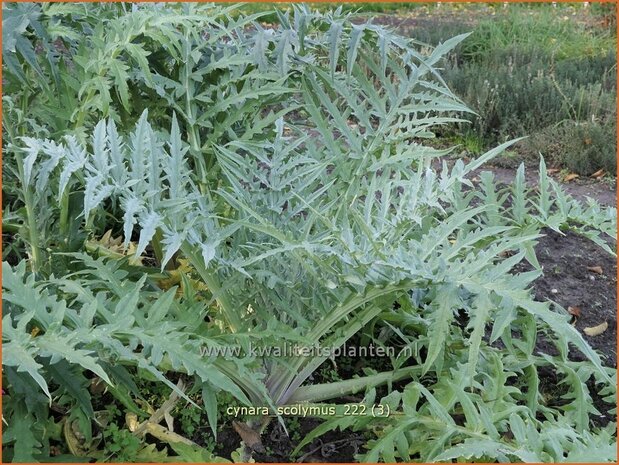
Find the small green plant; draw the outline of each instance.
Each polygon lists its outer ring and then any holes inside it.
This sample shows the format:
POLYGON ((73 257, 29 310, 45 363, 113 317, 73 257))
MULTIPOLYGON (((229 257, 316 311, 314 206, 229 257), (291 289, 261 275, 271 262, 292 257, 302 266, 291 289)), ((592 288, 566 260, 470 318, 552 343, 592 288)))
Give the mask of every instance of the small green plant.
POLYGON ((302 437, 301 425, 299 419, 296 417, 291 417, 286 420, 286 426, 289 435, 293 443, 297 444, 301 441, 302 437))
POLYGON ((103 451, 106 456, 106 461, 129 462, 135 461, 139 450, 143 446, 140 440, 133 435, 127 429, 119 428, 116 423, 109 423, 103 433, 105 445, 103 451))
POLYGON ((202 413, 201 409, 191 405, 187 407, 178 408, 176 417, 179 421, 181 430, 185 433, 190 437, 192 437, 196 430, 200 425, 202 417, 202 413))

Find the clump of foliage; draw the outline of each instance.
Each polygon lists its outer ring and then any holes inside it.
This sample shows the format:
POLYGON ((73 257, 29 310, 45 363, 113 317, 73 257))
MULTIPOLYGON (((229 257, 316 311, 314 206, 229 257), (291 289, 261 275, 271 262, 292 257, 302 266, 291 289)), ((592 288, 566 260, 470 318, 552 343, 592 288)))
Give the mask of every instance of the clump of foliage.
POLYGON ((523 133, 530 134, 535 140, 533 144, 528 140, 521 143, 521 152, 528 155, 529 160, 538 158, 540 152, 555 166, 562 166, 587 176, 601 168, 610 173, 615 173, 616 97, 615 81, 616 57, 614 50, 605 55, 555 62, 555 58, 542 52, 532 52, 516 48, 494 52, 484 60, 482 65, 475 63, 456 65, 444 74, 456 92, 464 98, 478 113, 471 126, 458 125, 458 130, 482 140, 485 146, 491 141, 501 141, 523 133), (558 151, 553 145, 566 141, 558 151), (488 69, 494 70, 489 75, 488 69))
MULTIPOLYGON (((5 458, 32 461, 49 459, 54 441, 47 432, 70 419, 56 417, 48 405, 59 397, 81 418, 82 445, 69 450, 73 456, 107 459, 119 443, 131 445, 143 462, 168 453, 132 441, 126 432, 108 430, 103 451, 91 442, 95 414, 86 384, 97 376, 132 417, 148 422, 133 375, 157 380, 186 402, 194 402, 177 379, 190 381, 192 392, 199 392, 214 436, 218 428, 217 401, 232 394, 240 404, 271 408, 300 403, 320 404, 350 393, 364 392, 367 405, 375 402, 376 386, 387 385, 390 393, 379 402, 392 408, 389 417, 330 417, 307 440, 333 428, 367 429, 376 433, 361 461, 431 461, 462 457, 489 460, 571 461, 585 450, 600 460, 613 460, 615 424, 597 428, 589 421, 600 413, 591 404, 590 384, 610 403, 614 402, 615 374, 569 322, 567 311, 550 302, 534 302, 528 287, 541 272, 533 248, 542 228, 576 231, 612 253, 606 237, 616 235, 616 210, 575 201, 548 177, 542 160, 538 192, 526 188, 524 166, 511 186, 497 187, 488 172, 477 190, 466 177, 512 144, 507 142, 471 162, 433 168, 433 160, 447 153, 423 144, 439 126, 460 121, 467 108, 446 86, 436 66, 465 36, 456 37, 430 50, 373 24, 356 24, 340 12, 320 14, 301 6, 279 16, 278 28, 265 30, 255 16, 231 15, 234 7, 206 5, 138 5, 130 11, 123 5, 38 12, 54 27, 57 14, 71 16, 66 27, 97 51, 69 47, 69 61, 87 76, 77 93, 72 113, 59 126, 33 113, 4 120, 10 146, 7 211, 25 253, 17 265, 3 264, 5 403, 5 458), (250 346, 267 349, 288 344, 335 349, 371 325, 392 330, 391 337, 412 349, 393 360, 391 369, 321 384, 307 382, 329 356, 321 354, 276 356, 249 350, 250 346), (567 386, 561 406, 545 403, 539 389, 541 369, 554 371, 567 386), (109 231, 143 260, 137 263, 95 241, 109 231), (557 354, 539 353, 534 342, 542 336, 553 343, 557 354), (519 274, 512 270, 525 259, 537 270, 519 274), (578 348, 587 361, 573 361, 569 353, 578 348), (101 26, 87 27, 101 7, 101 26), (510 381, 517 375, 527 381, 521 388, 510 381), (402 391, 391 389, 395 380, 405 384, 402 391)), ((212 461, 211 452, 165 430, 163 436, 178 460, 212 461)), ((19 74, 39 76, 17 47, 12 82, 19 74)), ((14 97, 26 112, 28 100, 52 97, 22 94, 14 97)), ((269 418, 258 418, 244 426, 262 432, 269 418)), ((35 27, 11 31, 20 38, 39 33, 35 27)), ((41 72, 51 87, 51 60, 41 72)), ((247 448, 236 459, 248 460, 247 448)))
POLYGON ((547 160, 555 166, 565 166, 569 171, 587 175, 591 175, 601 168, 611 174, 616 173, 616 159, 615 155, 617 146, 616 127, 613 123, 601 125, 594 122, 584 122, 574 125, 570 120, 557 127, 550 127, 536 133, 522 143, 522 152, 532 157, 536 154, 543 152, 547 160))
MULTIPOLYGON (((468 124, 458 124, 442 134, 458 139, 474 140, 485 149, 503 141, 525 134, 535 138, 534 144, 524 140, 517 148, 533 164, 541 153, 554 166, 560 166, 584 175, 603 169, 610 174, 616 172, 616 37, 614 30, 588 24, 596 21, 594 12, 578 7, 552 7, 548 5, 526 6, 510 5, 506 10, 500 9, 491 19, 480 13, 471 36, 451 53, 442 74, 449 87, 477 113, 468 124)), ((473 27, 459 22, 441 23, 440 27, 430 18, 408 32, 419 40, 432 44, 473 27)))

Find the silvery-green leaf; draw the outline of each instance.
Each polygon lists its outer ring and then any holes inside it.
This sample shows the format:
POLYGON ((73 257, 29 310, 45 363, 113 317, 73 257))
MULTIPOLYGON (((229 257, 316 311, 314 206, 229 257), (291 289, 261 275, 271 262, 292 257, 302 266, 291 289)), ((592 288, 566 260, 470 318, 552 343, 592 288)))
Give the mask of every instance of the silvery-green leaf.
POLYGON ((155 233, 157 228, 160 227, 161 220, 161 216, 157 213, 153 211, 147 212, 147 214, 140 218, 140 226, 141 228, 139 241, 136 250, 135 255, 140 256, 143 252, 151 240, 155 233))

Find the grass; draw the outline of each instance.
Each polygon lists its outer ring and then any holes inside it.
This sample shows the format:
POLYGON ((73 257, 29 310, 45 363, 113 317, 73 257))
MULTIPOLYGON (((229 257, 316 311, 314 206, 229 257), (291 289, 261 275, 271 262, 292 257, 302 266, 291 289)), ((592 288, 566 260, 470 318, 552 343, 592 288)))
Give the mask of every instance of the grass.
POLYGON ((498 50, 514 47, 521 50, 542 51, 560 60, 605 55, 616 48, 616 41, 610 30, 594 28, 578 20, 578 16, 583 14, 582 10, 558 10, 548 5, 541 5, 536 8, 520 5, 513 5, 503 14, 499 14, 491 20, 483 20, 477 26, 475 32, 463 47, 463 55, 484 62, 486 57, 498 50))
POLYGON ((460 144, 474 156, 497 143, 525 135, 530 137, 518 146, 519 156, 537 164, 540 152, 554 165, 584 175, 603 169, 609 173, 616 173, 616 34, 613 26, 616 22, 612 9, 600 7, 585 9, 580 6, 512 5, 505 9, 498 6, 482 9, 478 6, 463 10, 444 5, 444 15, 425 14, 415 16, 415 22, 403 22, 399 30, 433 45, 462 32, 474 31, 450 56, 443 74, 450 88, 481 116, 471 117, 471 123, 448 127, 442 135, 460 144))

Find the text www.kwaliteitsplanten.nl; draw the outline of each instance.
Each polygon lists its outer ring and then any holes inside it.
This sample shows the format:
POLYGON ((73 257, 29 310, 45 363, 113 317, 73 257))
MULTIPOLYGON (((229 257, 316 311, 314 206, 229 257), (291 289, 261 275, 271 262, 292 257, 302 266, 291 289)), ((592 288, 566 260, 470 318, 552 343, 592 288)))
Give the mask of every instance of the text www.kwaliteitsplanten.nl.
POLYGON ((250 343, 245 346, 236 345, 232 346, 205 345, 200 348, 201 355, 208 358, 215 357, 222 357, 226 358, 248 356, 266 358, 293 357, 325 357, 332 358, 341 356, 356 357, 390 357, 406 355, 406 351, 411 349, 407 347, 400 350, 396 355, 395 347, 369 345, 365 346, 344 345, 336 347, 320 346, 318 344, 307 346, 286 343, 279 346, 257 346, 250 343))

